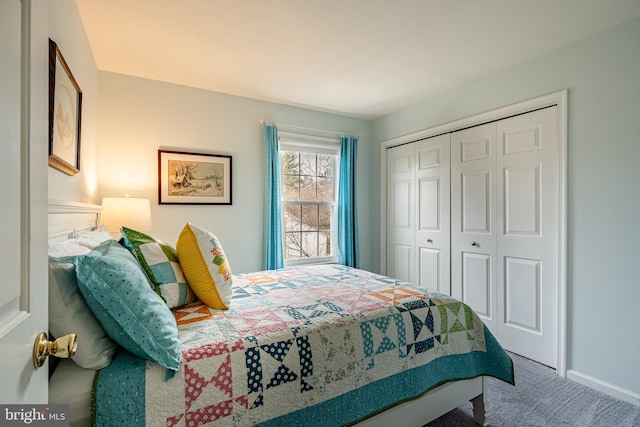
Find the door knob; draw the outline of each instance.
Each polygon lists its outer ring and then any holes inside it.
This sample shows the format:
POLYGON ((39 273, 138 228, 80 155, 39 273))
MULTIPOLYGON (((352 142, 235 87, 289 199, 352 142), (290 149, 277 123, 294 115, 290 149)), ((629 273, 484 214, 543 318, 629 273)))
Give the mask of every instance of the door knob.
POLYGON ((45 332, 41 332, 36 338, 33 350, 33 362, 35 367, 39 368, 43 366, 48 355, 51 355, 60 358, 68 358, 73 357, 77 349, 77 339, 76 334, 71 333, 60 338, 54 341, 48 341, 48 337, 45 332))
POLYGON ((427 239, 427 243, 432 244, 433 242, 433 240, 431 239, 427 239))
POLYGON ((474 241, 474 242, 471 243, 471 245, 475 247, 479 247, 480 246, 479 243, 478 243, 474 241))

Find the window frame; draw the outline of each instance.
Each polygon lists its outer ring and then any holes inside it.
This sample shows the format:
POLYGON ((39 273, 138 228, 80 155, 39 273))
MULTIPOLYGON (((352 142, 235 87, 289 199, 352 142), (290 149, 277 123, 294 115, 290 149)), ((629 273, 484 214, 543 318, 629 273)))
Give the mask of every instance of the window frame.
POLYGON ((326 154, 335 155, 335 161, 333 173, 333 201, 288 201, 283 199, 283 193, 284 171, 281 166, 280 176, 281 182, 280 187, 281 193, 280 200, 282 207, 282 212, 281 217, 282 225, 283 259, 285 267, 319 264, 338 263, 337 244, 338 235, 337 226, 337 217, 338 191, 340 164, 340 139, 329 138, 284 132, 279 133, 279 141, 278 154, 280 159, 281 151, 291 151, 301 153, 326 154), (332 210, 330 231, 332 236, 331 243, 331 250, 333 255, 329 257, 319 257, 299 258, 288 260, 286 258, 286 236, 287 234, 285 216, 285 206, 292 205, 331 206, 332 210))

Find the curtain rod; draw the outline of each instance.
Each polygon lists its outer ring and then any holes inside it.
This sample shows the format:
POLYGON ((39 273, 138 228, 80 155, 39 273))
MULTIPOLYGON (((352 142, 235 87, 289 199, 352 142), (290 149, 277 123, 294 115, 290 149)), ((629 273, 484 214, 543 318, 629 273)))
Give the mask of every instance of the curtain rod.
POLYGON ((280 126, 300 129, 312 131, 319 132, 334 134, 344 136, 350 136, 360 138, 361 136, 360 134, 353 132, 342 132, 327 130, 308 127, 301 126, 282 123, 273 122, 265 120, 260 120, 260 123, 264 125, 280 126))

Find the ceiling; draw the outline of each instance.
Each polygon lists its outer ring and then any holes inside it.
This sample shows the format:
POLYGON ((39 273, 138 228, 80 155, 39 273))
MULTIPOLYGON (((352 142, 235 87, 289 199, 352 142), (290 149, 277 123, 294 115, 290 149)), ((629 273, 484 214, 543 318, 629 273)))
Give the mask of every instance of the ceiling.
POLYGON ((98 69, 230 94, 371 120, 405 108, 427 98, 461 86, 636 17, 640 15, 640 0, 256 0, 76 0, 98 69))

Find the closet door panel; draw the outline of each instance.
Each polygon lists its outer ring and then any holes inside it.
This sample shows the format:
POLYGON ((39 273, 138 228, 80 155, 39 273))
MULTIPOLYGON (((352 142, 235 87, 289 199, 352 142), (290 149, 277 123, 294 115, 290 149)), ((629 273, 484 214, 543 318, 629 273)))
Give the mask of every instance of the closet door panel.
POLYGON ((450 281, 450 134, 445 134, 416 142, 416 163, 417 207, 416 252, 417 279, 420 286, 448 294, 451 294, 450 281))
POLYGON ((478 233, 490 235, 492 232, 491 226, 492 202, 492 168, 478 171, 464 172, 460 173, 461 187, 461 229, 462 233, 478 233))
POLYGON ((411 269, 413 265, 412 258, 413 249, 411 246, 399 244, 395 244, 393 247, 393 259, 394 265, 393 274, 391 277, 404 281, 411 281, 411 269))
POLYGON ((542 166, 539 162, 531 164, 523 164, 511 167, 504 167, 503 172, 504 222, 503 234, 517 236, 539 236, 541 229, 542 208, 541 197, 541 170, 542 166))
POLYGON ((496 287, 501 305, 501 313, 497 328, 497 336, 502 345, 507 349, 553 367, 557 365, 558 271, 558 215, 559 209, 558 194, 559 182, 557 108, 556 106, 498 121, 497 126, 498 149, 497 164, 499 172, 497 187, 498 210, 503 214, 498 215, 497 255, 498 271, 496 287))
POLYGON ((442 251, 436 249, 432 249, 421 247, 419 249, 418 272, 419 282, 421 285, 430 289, 442 291, 444 283, 441 283, 441 276, 443 272, 441 270, 441 259, 442 251))
POLYGON ((517 328, 523 328, 529 331, 540 334, 541 330, 540 311, 541 313, 541 293, 540 270, 541 264, 539 260, 504 257, 505 269, 504 273, 505 283, 505 308, 504 323, 517 328))
POLYGON ((408 144, 388 149, 387 155, 387 271, 387 275, 401 280, 415 282, 416 278, 415 271, 415 231, 416 227, 415 212, 416 208, 415 199, 415 144, 408 144))
POLYGON ((476 313, 485 318, 491 318, 492 308, 492 277, 493 275, 491 270, 492 258, 491 254, 487 254, 464 251, 461 255, 462 283, 463 288, 462 293, 464 302, 468 304, 476 313))
POLYGON ((440 214, 441 205, 440 200, 441 192, 440 190, 441 186, 439 178, 423 178, 418 181, 418 196, 420 201, 419 206, 419 229, 423 231, 440 231, 441 229, 440 223, 441 219, 440 214))
POLYGON ((412 223, 412 216, 410 210, 412 202, 412 198, 413 182, 410 180, 398 180, 393 183, 393 208, 394 214, 392 218, 394 227, 401 230, 408 230, 412 223))
POLYGON ((459 152, 459 162, 464 163, 473 162, 479 160, 490 160, 493 158, 494 146, 495 148, 494 135, 488 134, 495 128, 492 124, 473 128, 468 131, 462 131, 457 135, 462 135, 461 139, 457 140, 459 152))
POLYGON ((451 236, 451 274, 452 296, 470 305, 480 316, 493 332, 497 316, 497 295, 495 291, 496 227, 496 193, 495 189, 496 165, 496 126, 494 122, 452 133, 451 138, 451 213, 452 217, 451 236))

